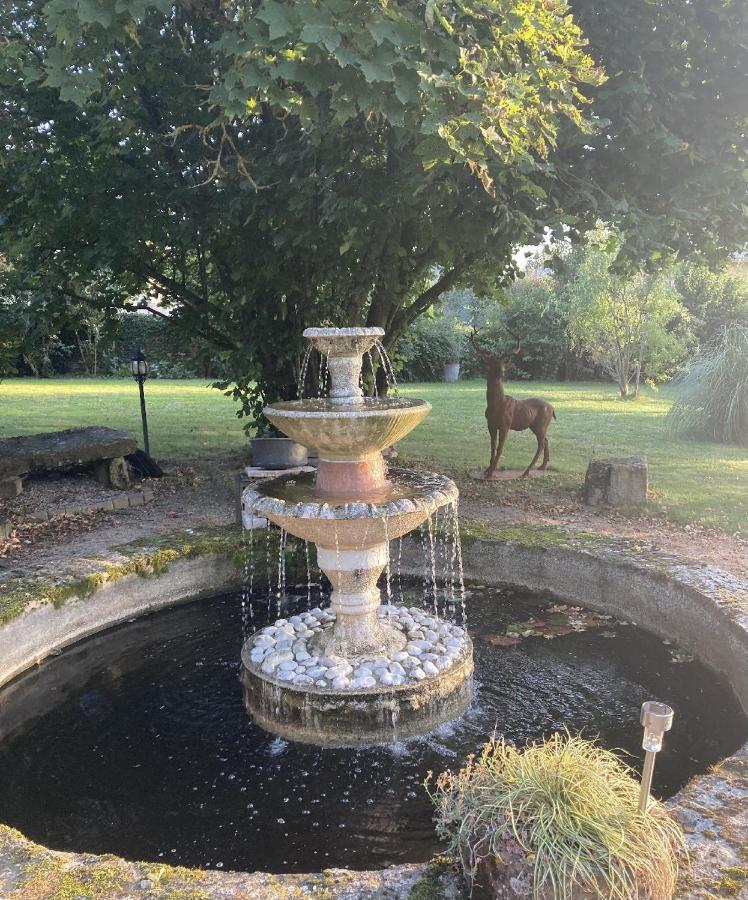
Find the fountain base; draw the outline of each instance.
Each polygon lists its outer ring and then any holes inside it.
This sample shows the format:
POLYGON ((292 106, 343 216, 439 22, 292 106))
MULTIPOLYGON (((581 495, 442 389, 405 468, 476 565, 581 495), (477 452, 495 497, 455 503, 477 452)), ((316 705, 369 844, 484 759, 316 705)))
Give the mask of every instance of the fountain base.
POLYGON ((287 620, 281 619, 249 638, 242 649, 242 678, 246 708, 256 723, 266 730, 287 739, 322 746, 358 746, 398 740, 424 734, 463 713, 472 698, 473 646, 465 630, 414 607, 382 607, 378 617, 381 629, 400 638, 388 644, 387 655, 318 656, 318 648, 329 647, 336 615, 329 610, 313 610, 287 620))

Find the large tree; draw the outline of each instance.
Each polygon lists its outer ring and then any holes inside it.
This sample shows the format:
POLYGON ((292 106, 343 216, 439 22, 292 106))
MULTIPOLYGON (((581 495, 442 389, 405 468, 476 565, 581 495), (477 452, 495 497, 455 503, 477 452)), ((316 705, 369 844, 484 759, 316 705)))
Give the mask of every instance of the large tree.
POLYGON ((0 124, 5 152, 0 163, 0 249, 10 260, 17 289, 54 291, 101 306, 139 302, 161 315, 170 306, 175 323, 219 348, 250 403, 290 394, 302 326, 312 323, 383 325, 392 341, 449 287, 511 277, 513 249, 550 231, 581 231, 598 215, 625 227, 624 257, 719 251, 745 240, 745 105, 739 87, 744 78, 746 29, 741 0, 626 0, 575 0, 571 7, 591 40, 589 49, 563 0, 261 0, 253 4, 220 0, 11 0, 0 13, 0 124), (603 83, 594 61, 605 63, 609 78, 603 83))

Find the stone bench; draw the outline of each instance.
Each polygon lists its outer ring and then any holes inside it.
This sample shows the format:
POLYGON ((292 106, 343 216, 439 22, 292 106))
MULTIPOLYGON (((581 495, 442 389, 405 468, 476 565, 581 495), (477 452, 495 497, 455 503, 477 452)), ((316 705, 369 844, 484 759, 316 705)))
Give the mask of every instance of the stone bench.
POLYGON ((126 432, 102 426, 93 426, 62 431, 15 437, 0 440, 0 498, 14 497, 21 493, 24 477, 31 474, 75 467, 81 465, 92 465, 95 477, 105 486, 125 490, 129 485, 129 475, 125 457, 137 450, 136 441, 126 432))

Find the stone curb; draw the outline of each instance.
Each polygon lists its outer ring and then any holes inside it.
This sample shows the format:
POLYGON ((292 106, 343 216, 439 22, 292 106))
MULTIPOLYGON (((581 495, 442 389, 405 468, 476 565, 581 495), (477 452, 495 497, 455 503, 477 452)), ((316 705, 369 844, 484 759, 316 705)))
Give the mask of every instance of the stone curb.
MULTIPOLYGON (((71 516, 85 514, 94 514, 101 511, 112 512, 144 505, 152 501, 155 497, 155 491, 151 488, 143 488, 117 494, 110 498, 93 503, 66 507, 62 509, 51 507, 37 511, 27 517, 18 524, 26 522, 44 522, 62 516, 71 516)), ((2 531, 0 527, 0 537, 2 537, 2 531)))

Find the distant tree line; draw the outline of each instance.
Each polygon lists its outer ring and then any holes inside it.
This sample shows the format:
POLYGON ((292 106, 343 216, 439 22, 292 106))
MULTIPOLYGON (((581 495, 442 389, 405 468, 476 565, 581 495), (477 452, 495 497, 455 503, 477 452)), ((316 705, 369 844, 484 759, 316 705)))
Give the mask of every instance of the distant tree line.
POLYGON ((719 343, 725 327, 748 326, 748 275, 729 265, 717 273, 694 263, 683 263, 656 274, 617 271, 613 263, 617 252, 615 237, 598 228, 580 248, 567 247, 541 263, 498 295, 481 298, 468 289, 448 293, 439 307, 421 319, 398 344, 397 360, 403 380, 440 380, 445 364, 459 360, 464 378, 480 376, 483 371, 468 338, 474 326, 486 345, 509 349, 514 343, 514 334, 522 337, 522 347, 513 364, 512 377, 522 379, 575 380, 614 380, 623 396, 636 393, 641 382, 659 383, 675 377, 692 357, 719 343))
POLYGON ((129 376, 133 347, 138 344, 146 355, 152 376, 174 378, 202 377, 211 379, 224 375, 214 351, 198 338, 185 334, 167 318, 156 318, 147 312, 100 311, 75 303, 61 304, 56 296, 50 301, 41 293, 0 297, 0 377, 19 376, 43 377, 64 376, 129 376))

